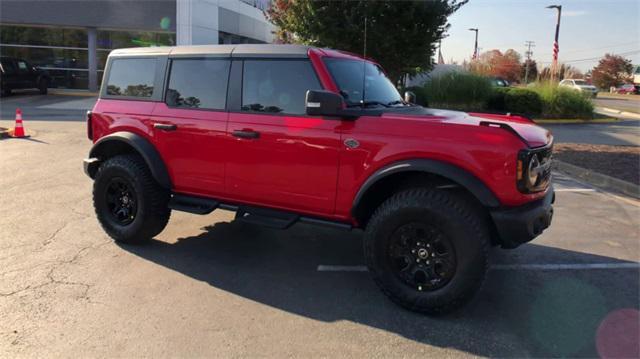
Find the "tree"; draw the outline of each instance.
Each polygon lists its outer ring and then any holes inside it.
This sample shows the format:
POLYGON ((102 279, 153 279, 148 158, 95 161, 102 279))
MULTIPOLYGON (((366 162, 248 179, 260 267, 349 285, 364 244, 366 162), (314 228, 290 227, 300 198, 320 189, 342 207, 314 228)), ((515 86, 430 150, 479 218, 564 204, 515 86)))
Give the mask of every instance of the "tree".
POLYGON ((633 68, 631 61, 619 55, 605 54, 605 56, 600 60, 598 65, 592 70, 593 83, 600 88, 607 89, 612 86, 617 86, 625 82, 630 80, 631 75, 633 68))
POLYGON ((446 19, 469 0, 390 1, 344 0, 327 1, 311 0, 274 0, 266 16, 277 27, 276 36, 282 43, 298 43, 322 47, 328 47, 359 54, 363 54, 364 44, 364 23, 367 18, 366 55, 380 63, 394 83, 406 74, 413 75, 431 68, 436 44, 444 35, 449 26, 446 19))
POLYGON ((473 61, 470 65, 471 71, 480 75, 504 78, 510 82, 519 82, 521 77, 522 66, 520 63, 520 55, 515 50, 511 49, 507 50, 504 54, 500 51, 496 49, 482 53, 477 61, 473 61))

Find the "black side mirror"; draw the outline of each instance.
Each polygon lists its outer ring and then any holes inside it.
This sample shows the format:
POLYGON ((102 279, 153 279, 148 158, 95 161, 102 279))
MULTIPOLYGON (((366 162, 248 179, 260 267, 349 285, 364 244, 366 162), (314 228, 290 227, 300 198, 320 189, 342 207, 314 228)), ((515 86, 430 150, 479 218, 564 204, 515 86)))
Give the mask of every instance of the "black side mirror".
POLYGON ((316 116, 343 116, 344 102, 342 96, 333 92, 321 90, 308 90, 306 94, 305 105, 307 115, 316 116))
POLYGON ((416 96, 414 92, 409 91, 405 91, 404 96, 404 101, 408 103, 416 103, 416 96))

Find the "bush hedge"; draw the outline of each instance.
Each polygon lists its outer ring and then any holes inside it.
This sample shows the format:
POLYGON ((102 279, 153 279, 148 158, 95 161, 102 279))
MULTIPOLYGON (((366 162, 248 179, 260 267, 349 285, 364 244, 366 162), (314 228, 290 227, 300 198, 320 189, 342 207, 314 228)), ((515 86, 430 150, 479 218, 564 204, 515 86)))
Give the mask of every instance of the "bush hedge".
POLYGON ((555 84, 551 83, 537 84, 531 87, 523 88, 495 88, 491 86, 489 79, 476 75, 461 73, 450 73, 432 79, 422 87, 414 87, 406 89, 416 94, 418 104, 428 105, 435 108, 441 108, 465 111, 477 111, 484 110, 522 114, 533 117, 554 118, 575 118, 592 119, 594 107, 592 101, 580 93, 569 89, 560 88, 555 84))
POLYGON ((594 105, 591 100, 579 92, 570 89, 562 88, 550 83, 538 84, 531 89, 539 94, 543 103, 542 116, 545 118, 576 118, 589 119, 593 118, 594 105))

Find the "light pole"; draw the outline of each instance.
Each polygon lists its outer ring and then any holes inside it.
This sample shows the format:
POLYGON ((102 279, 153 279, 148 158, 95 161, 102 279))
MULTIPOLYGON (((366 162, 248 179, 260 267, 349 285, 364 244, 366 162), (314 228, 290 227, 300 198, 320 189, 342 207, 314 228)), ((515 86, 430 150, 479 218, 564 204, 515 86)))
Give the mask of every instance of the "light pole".
POLYGON ((475 38, 474 51, 472 59, 475 60, 477 59, 478 55, 478 32, 479 32, 478 28, 469 28, 469 31, 474 31, 475 33, 475 38))
POLYGON ((559 35, 560 25, 562 6, 560 5, 551 5, 546 7, 550 9, 557 9, 557 21, 555 35, 555 39, 553 47, 553 59, 551 73, 551 80, 555 82, 558 70, 558 64, 559 42, 559 35))

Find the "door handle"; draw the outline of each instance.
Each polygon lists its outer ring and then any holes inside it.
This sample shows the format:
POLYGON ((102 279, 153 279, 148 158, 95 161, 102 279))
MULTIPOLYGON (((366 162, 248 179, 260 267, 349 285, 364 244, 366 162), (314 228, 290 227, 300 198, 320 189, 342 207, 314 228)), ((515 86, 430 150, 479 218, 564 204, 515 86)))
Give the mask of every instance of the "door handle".
POLYGON ((174 124, 170 124, 154 123, 153 126, 156 130, 157 129, 165 131, 175 131, 177 128, 178 127, 174 124))
POLYGON ((255 131, 247 130, 236 130, 231 134, 235 137, 247 139, 257 139, 260 137, 260 133, 255 131))

